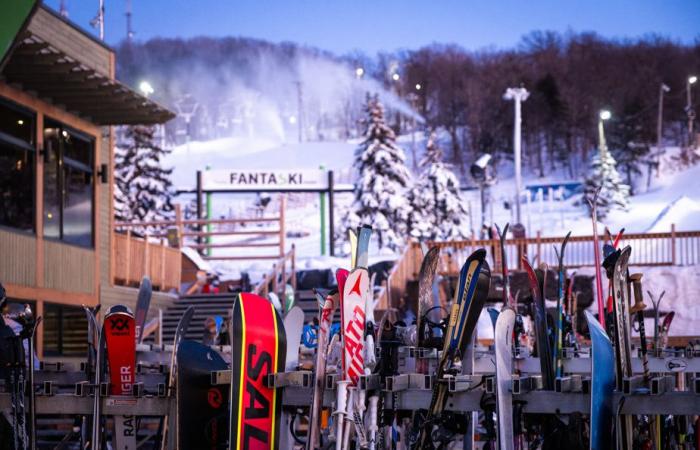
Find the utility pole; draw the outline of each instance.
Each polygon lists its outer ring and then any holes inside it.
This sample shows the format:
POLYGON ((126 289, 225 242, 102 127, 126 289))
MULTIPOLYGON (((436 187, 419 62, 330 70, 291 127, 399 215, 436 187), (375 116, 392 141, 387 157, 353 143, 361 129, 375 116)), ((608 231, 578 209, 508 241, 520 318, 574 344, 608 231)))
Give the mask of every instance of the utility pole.
POLYGON ((516 196, 515 200, 516 212, 516 223, 521 224, 521 214, 520 195, 522 191, 521 162, 521 124, 522 120, 521 113, 521 103, 529 98, 529 92, 523 87, 517 88, 508 88, 504 94, 503 100, 513 100, 515 108, 514 139, 514 158, 516 185, 516 196))
POLYGON ((96 17, 91 20, 90 25, 99 30, 99 36, 100 40, 104 41, 104 27, 105 13, 104 0, 99 0, 99 7, 98 12, 96 17))
POLYGON ((297 119, 298 129, 298 141, 299 143, 303 142, 303 132, 304 128, 303 111, 303 93, 302 84, 301 80, 296 82, 297 87, 298 101, 298 115, 297 119))
MULTIPOLYGON (((657 146, 655 154, 655 159, 657 175, 658 176, 660 172, 659 171, 660 157, 663 152, 663 106, 664 94, 670 92, 670 87, 663 82, 660 84, 659 91, 658 118, 657 121, 657 146)), ((650 184, 651 177, 650 175, 648 179, 647 188, 648 188, 650 184)))
POLYGON ((126 19, 126 30, 127 44, 131 44, 134 34, 132 27, 132 7, 131 0, 126 0, 126 13, 125 11, 126 19))
POLYGON ((68 11, 67 9, 65 0, 61 0, 60 4, 59 13, 62 17, 67 18, 68 18, 68 11))
POLYGON ((687 91, 687 100, 686 111, 688 118, 688 148, 694 148, 695 146, 694 128, 695 112, 692 103, 691 90, 691 86, 697 82, 698 78, 695 76, 689 76, 686 83, 687 91))

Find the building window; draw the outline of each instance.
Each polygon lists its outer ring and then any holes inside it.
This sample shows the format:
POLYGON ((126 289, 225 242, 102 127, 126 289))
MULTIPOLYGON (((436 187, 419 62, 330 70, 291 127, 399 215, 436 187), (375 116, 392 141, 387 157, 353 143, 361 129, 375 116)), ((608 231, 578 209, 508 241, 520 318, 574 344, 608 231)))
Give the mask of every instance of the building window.
POLYGON ((46 302, 44 306, 43 324, 44 328, 43 340, 44 346, 44 356, 82 356, 86 354, 87 348, 87 319, 83 308, 50 303, 46 302))
POLYGON ((0 225, 30 232, 34 232, 35 188, 35 147, 34 143, 35 127, 35 115, 13 103, 0 99, 0 225))
POLYGON ((95 150, 94 139, 77 132, 55 121, 46 119, 44 133, 45 160, 44 167, 44 237, 59 239, 68 243, 85 247, 93 247, 94 238, 93 211, 94 205, 94 188, 93 161, 95 150))

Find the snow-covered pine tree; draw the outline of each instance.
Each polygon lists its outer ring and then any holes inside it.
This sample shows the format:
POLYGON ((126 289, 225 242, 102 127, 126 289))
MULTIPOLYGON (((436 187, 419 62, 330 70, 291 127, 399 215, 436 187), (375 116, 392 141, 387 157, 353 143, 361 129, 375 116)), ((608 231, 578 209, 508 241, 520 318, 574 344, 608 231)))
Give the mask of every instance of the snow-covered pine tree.
POLYGON ((154 141, 155 127, 138 125, 126 127, 122 131, 120 140, 115 149, 115 176, 114 209, 115 219, 119 221, 152 221, 168 219, 172 218, 174 208, 172 204, 173 189, 170 177, 172 169, 162 168, 162 158, 170 152, 161 148, 154 141))
POLYGON ((464 239, 469 237, 468 214, 460 197, 459 186, 459 181, 448 164, 443 163, 443 154, 436 141, 435 133, 431 133, 426 145, 426 153, 419 165, 422 171, 420 176, 409 193, 409 200, 411 207, 408 223, 409 234, 413 237, 420 240, 437 240, 464 239))
POLYGON ((612 155, 608 150, 604 140, 603 140, 599 151, 593 157, 591 161, 589 171, 584 181, 584 199, 588 205, 588 201, 592 201, 597 189, 600 188, 600 193, 597 199, 597 214, 598 218, 603 218, 609 213, 611 209, 617 209, 626 210, 628 206, 628 201, 630 193, 630 187, 623 183, 620 175, 616 168, 616 161, 612 155))
POLYGON ((383 105, 379 102, 377 94, 371 97, 368 93, 365 110, 367 115, 366 124, 365 139, 356 150, 353 168, 357 176, 354 193, 354 201, 343 219, 343 228, 348 229, 357 227, 364 223, 372 226, 376 234, 379 247, 385 247, 396 251, 403 245, 406 232, 406 225, 410 206, 406 198, 407 189, 411 179, 410 173, 405 164, 405 152, 397 145, 394 132, 385 122, 383 105))

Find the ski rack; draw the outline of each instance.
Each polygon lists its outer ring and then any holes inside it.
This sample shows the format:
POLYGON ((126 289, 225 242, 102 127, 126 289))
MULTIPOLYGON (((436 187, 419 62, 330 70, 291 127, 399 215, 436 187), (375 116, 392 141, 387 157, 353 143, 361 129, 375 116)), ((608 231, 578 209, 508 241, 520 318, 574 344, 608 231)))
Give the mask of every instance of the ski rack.
MULTIPOLYGON (((82 364, 74 361, 43 362, 35 373, 36 411, 38 415, 60 415, 64 416, 91 415, 95 393, 103 397, 103 415, 176 416, 175 396, 166 392, 167 368, 170 346, 140 346, 137 358, 139 362, 132 396, 108 396, 108 382, 96 387, 88 381, 82 364)), ((447 410, 464 412, 479 411, 482 397, 493 393, 495 376, 493 353, 484 349, 474 351, 474 375, 451 375, 439 380, 433 375, 415 373, 416 360, 427 357, 431 362, 437 360, 438 352, 410 347, 399 347, 399 374, 394 376, 362 375, 359 382, 360 389, 383 395, 385 407, 408 413, 429 405, 435 383, 447 383, 450 394, 447 410)), ((614 392, 613 403, 620 414, 681 415, 700 414, 700 352, 685 349, 676 351, 652 352, 648 355, 648 367, 653 376, 648 387, 643 384, 641 358, 632 358, 633 376, 624 379, 623 390, 614 392), (676 390, 676 385, 685 386, 683 391, 676 390)), ((521 355, 513 359, 514 368, 518 373, 513 376, 511 388, 514 400, 521 404, 524 413, 551 414, 590 413, 590 361, 588 349, 568 349, 564 351, 564 376, 556 378, 554 391, 542 390, 539 358, 521 355)), ((313 391, 313 373, 309 369, 268 375, 267 385, 282 389, 283 423, 289 423, 296 411, 309 407, 313 391)), ((330 373, 325 380, 324 408, 333 408, 336 396, 337 374, 330 373)), ((231 370, 211 372, 211 385, 230 384, 231 370)), ((0 380, 0 411, 10 411, 11 395, 0 380)), ((212 347, 229 359, 230 347, 212 347)), ((282 433, 280 444, 291 441, 288 431, 282 433)))

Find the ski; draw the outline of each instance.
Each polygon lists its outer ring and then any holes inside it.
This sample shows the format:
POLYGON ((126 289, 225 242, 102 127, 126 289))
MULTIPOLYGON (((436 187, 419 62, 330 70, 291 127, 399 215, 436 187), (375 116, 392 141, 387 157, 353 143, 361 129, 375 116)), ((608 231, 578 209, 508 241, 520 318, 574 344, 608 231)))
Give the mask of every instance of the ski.
MULTIPOLYGON (((171 355, 167 382, 165 387, 166 395, 171 398, 176 375, 175 371, 177 360, 177 354, 180 343, 186 334, 190 323, 194 313, 194 306, 189 306, 185 311, 179 320, 175 330, 171 355)), ((171 446, 168 441, 177 442, 168 433, 170 418, 168 414, 162 418, 159 432, 160 438, 160 449, 165 450, 171 446)))
MULTIPOLYGON (((134 315, 128 307, 121 305, 114 305, 106 312, 103 325, 103 332, 105 339, 108 367, 110 379, 110 396, 131 396, 133 391, 133 385, 135 381, 136 361, 136 329, 134 315)), ((136 419, 134 415, 114 416, 113 448, 121 450, 136 450, 136 419)))
POLYGON ((334 312, 339 302, 339 294, 337 293, 327 295, 320 312, 319 319, 319 327, 317 341, 317 349, 314 379, 314 388, 312 402, 309 419, 309 432, 306 446, 307 450, 316 450, 320 449, 320 415, 325 385, 326 365, 326 356, 329 339, 329 334, 334 312))
POLYGON ((210 347, 191 340, 182 340, 178 345, 176 356, 176 379, 175 384, 177 409, 176 432, 177 448, 182 449, 196 448, 201 449, 219 449, 225 446, 228 440, 228 409, 229 385, 212 385, 211 372, 226 370, 229 366, 218 353, 210 347))
POLYGON ((526 256, 522 256, 522 262, 527 274, 533 299, 533 314, 535 326, 535 335, 543 382, 544 390, 554 390, 554 370, 552 364, 551 351, 547 326, 547 322, 543 290, 545 285, 546 275, 546 265, 543 271, 543 276, 541 282, 526 256))
POLYGON ((495 344, 496 376, 497 411, 498 419, 498 448, 502 450, 514 450, 513 410, 512 395, 511 391, 513 367, 513 335, 516 313, 512 308, 506 306, 501 310, 496 321, 494 338, 495 344))
MULTIPOLYGON (((614 265, 612 281, 612 291, 613 295, 615 342, 616 358, 616 388, 622 392, 624 378, 632 376, 631 343, 629 317, 629 298, 628 265, 632 247, 627 246, 621 252, 614 265)), ((633 442, 633 423, 632 416, 626 415, 618 418, 621 426, 618 438, 622 443, 622 448, 632 448, 633 442)))
POLYGON ((90 318, 97 333, 97 339, 95 365, 94 387, 93 414, 91 428, 90 448, 93 450, 100 450, 102 443, 102 419, 101 415, 102 401, 100 392, 104 367, 105 336, 104 331, 99 325, 95 316, 89 308, 84 307, 86 312, 90 318))
POLYGON ((352 267, 353 269, 357 267, 368 268, 369 247, 372 231, 372 227, 368 225, 364 225, 359 228, 357 238, 356 265, 352 267))
POLYGON ((496 225, 496 231, 499 237, 501 259, 501 263, 503 282, 503 302, 504 306, 512 306, 512 299, 510 293, 509 274, 507 262, 506 249, 506 238, 509 227, 508 222, 501 233, 496 225))
POLYGON ((564 297, 565 293, 564 286, 565 274, 564 259, 566 246, 571 235, 571 231, 569 231, 561 244, 560 249, 554 248, 558 261, 558 292, 556 310, 555 309, 556 317, 555 323, 556 329, 556 333, 554 349, 554 361, 556 369, 556 377, 563 377, 563 360, 562 356, 563 340, 563 333, 564 297))
POLYGON ((136 342, 140 344, 143 340, 143 333, 152 296, 152 286, 150 278, 148 276, 144 276, 139 287, 135 312, 135 322, 136 342))
POLYGON ((612 398, 615 385, 615 358, 612 345, 608 336, 601 324, 590 312, 584 311, 587 322, 591 340, 591 375, 592 373, 590 400, 590 443, 589 448, 593 450, 614 448, 613 439, 613 409, 612 398))
POLYGON ((286 337, 282 321, 277 312, 270 302, 263 298, 253 294, 241 293, 233 304, 230 334, 232 354, 231 361, 231 370, 229 440, 229 449, 279 449, 279 437, 281 406, 281 393, 279 388, 266 386, 268 375, 275 374, 285 367, 286 345, 286 337))
POLYGON ((448 396, 447 384, 441 381, 446 373, 461 371, 461 360, 467 347, 471 341, 475 326, 484 304, 490 285, 490 269, 486 259, 486 250, 478 249, 467 259, 460 272, 459 283, 451 309, 447 331, 445 335, 442 355, 437 368, 436 381, 427 415, 420 427, 419 435, 416 440, 414 448, 422 449, 427 448, 428 442, 435 420, 444 409, 448 396))
POLYGON ((601 190, 599 187, 595 192, 592 202, 589 198, 587 200, 590 206, 593 229, 594 262, 596 278, 595 276, 596 295, 598 310, 601 325, 605 328, 605 300, 603 296, 600 249, 598 236, 597 209, 597 200, 601 190))
POLYGON ((358 238, 357 233, 352 229, 348 229, 348 235, 350 247, 351 255, 351 268, 354 268, 356 266, 357 256, 357 246, 358 238))

